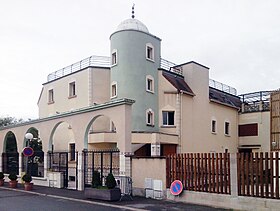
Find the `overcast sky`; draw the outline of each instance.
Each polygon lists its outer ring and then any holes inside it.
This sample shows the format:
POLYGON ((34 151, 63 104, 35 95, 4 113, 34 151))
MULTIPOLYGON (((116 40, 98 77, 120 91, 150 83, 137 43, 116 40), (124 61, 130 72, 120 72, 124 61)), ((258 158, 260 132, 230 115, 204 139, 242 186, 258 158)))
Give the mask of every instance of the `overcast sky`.
POLYGON ((42 84, 46 82, 48 74, 92 55, 110 56, 110 47, 109 37, 121 21, 131 17, 131 6, 135 2, 135 16, 148 27, 149 31, 162 39, 162 57, 177 64, 183 63, 193 60, 210 68, 210 78, 221 82, 236 88, 239 94, 280 88, 280 0, 176 0, 170 1, 158 0, 30 0, 0 0, 0 91, 1 95, 0 116, 10 116, 20 118, 38 118, 37 102, 42 88, 42 84))

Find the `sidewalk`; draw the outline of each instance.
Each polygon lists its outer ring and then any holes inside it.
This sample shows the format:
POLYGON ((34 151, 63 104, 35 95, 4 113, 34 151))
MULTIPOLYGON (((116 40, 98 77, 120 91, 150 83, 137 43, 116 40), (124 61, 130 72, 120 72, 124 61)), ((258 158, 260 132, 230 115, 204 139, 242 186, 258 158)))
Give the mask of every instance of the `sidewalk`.
MULTIPOLYGON (((34 185, 33 191, 28 191, 28 193, 58 198, 62 197, 60 198, 67 200, 75 199, 83 201, 88 201, 116 205, 120 206, 127 207, 146 210, 157 211, 163 211, 163 210, 167 211, 191 210, 202 211, 206 210, 207 211, 228 210, 226 209, 216 208, 205 206, 190 204, 175 202, 164 200, 159 200, 149 199, 142 197, 133 197, 133 201, 128 197, 122 197, 122 201, 112 202, 102 201, 87 199, 84 196, 84 192, 75 190, 65 189, 52 188, 43 186, 34 185)), ((7 190, 25 192, 22 184, 18 184, 18 188, 14 189, 8 188, 8 183, 5 183, 3 187, 0 187, 7 190)))

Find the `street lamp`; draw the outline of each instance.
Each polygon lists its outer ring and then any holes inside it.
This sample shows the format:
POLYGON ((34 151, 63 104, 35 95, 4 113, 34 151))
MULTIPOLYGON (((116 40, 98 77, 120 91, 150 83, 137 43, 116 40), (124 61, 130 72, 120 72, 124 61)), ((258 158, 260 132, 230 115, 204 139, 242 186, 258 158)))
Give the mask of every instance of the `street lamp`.
MULTIPOLYGON (((29 147, 30 145, 30 143, 33 138, 33 134, 31 133, 27 133, 26 132, 25 137, 27 140, 27 146, 25 147, 29 147)), ((27 155, 26 160, 26 175, 28 171, 28 162, 29 158, 27 155)))

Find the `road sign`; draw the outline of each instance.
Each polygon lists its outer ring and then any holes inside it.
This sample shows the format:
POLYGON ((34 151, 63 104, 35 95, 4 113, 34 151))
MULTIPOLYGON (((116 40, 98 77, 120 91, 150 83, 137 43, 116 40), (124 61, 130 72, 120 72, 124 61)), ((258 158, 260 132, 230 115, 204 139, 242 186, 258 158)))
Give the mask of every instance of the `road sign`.
POLYGON ((181 181, 180 180, 176 180, 172 182, 170 187, 170 191, 172 195, 176 195, 175 196, 180 194, 181 193, 183 189, 183 185, 181 181))
POLYGON ((23 152, 24 156, 28 156, 28 157, 33 155, 34 153, 34 152, 33 148, 29 147, 25 147, 23 150, 23 152))

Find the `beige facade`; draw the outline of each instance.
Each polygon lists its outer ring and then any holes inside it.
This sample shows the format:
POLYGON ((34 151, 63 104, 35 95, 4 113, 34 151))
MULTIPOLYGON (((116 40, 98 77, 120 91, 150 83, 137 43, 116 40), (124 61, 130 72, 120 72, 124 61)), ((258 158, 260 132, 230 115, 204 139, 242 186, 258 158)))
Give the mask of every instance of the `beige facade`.
POLYGON ((109 101, 110 97, 110 71, 108 68, 88 67, 72 74, 65 75, 65 76, 55 80, 48 82, 44 84, 38 102, 39 114, 39 118, 43 118, 51 116, 76 109, 83 108, 96 104, 104 103, 109 101), (70 89, 75 89, 74 93, 70 93, 74 91, 70 89))
POLYGON ((239 125, 253 124, 257 124, 258 126, 258 134, 254 136, 249 136, 239 137, 238 142, 238 143, 240 147, 244 146, 251 147, 252 151, 269 152, 270 150, 270 111, 265 111, 267 112, 256 112, 240 114, 239 117, 239 122, 238 120, 239 125))

